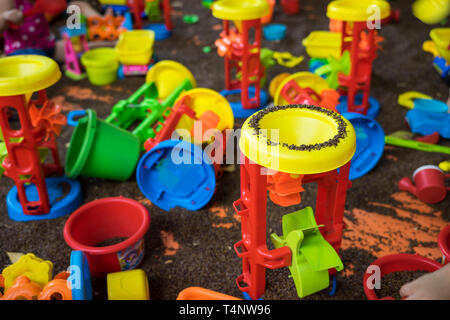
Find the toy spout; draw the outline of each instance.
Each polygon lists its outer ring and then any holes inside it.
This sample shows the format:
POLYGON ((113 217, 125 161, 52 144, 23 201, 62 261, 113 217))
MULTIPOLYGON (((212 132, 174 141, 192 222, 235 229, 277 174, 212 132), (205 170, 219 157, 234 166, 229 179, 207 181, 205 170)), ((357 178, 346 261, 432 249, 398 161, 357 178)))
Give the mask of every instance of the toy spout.
POLYGON ((413 183, 410 178, 404 177, 398 183, 398 188, 403 191, 408 191, 413 194, 417 196, 417 191, 416 187, 413 183))

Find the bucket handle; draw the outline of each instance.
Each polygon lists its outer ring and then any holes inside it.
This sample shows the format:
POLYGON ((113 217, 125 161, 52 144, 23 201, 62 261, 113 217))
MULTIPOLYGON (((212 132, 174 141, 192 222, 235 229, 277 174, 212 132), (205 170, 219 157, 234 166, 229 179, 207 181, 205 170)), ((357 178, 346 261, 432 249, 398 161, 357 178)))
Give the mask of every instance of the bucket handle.
POLYGON ((70 112, 69 113, 67 117, 67 124, 71 126, 76 127, 78 123, 78 118, 76 121, 75 118, 76 116, 77 118, 86 116, 86 111, 84 110, 75 110, 70 112))

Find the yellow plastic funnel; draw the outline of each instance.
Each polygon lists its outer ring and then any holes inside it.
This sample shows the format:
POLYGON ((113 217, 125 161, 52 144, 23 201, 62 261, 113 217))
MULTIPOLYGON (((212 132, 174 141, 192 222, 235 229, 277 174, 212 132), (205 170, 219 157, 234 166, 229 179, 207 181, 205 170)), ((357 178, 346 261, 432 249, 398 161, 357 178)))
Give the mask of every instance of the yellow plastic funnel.
POLYGON ((356 22, 372 21, 378 19, 382 20, 386 18, 390 15, 391 11, 389 2, 382 0, 336 0, 331 2, 330 2, 327 8, 327 16, 332 19, 343 21, 356 22))
POLYGON ((61 72, 56 62, 48 57, 37 55, 18 55, 0 59, 0 96, 7 96, 27 94, 45 89, 51 86, 61 78, 61 72))
POLYGON ((352 159, 356 149, 356 135, 352 124, 346 119, 336 112, 319 107, 303 105, 288 105, 286 106, 274 106, 266 108, 256 113, 247 119, 243 126, 239 143, 241 152, 249 159, 267 168, 277 171, 295 174, 312 174, 326 172, 339 168, 352 159))

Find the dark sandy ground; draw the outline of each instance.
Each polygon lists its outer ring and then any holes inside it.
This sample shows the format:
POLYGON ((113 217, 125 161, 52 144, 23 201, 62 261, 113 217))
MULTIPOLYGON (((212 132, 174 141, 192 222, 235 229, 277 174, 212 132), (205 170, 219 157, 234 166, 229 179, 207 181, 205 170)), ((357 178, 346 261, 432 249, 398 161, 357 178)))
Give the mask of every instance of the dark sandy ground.
MULTIPOLYGON (((145 259, 140 267, 147 273, 151 297, 155 300, 175 299, 180 291, 191 286, 199 286, 241 298, 241 294, 235 284, 235 279, 241 272, 241 262, 231 247, 240 239, 240 225, 233 217, 232 202, 239 198, 239 170, 225 174, 218 182, 216 193, 210 203, 200 211, 192 212, 178 208, 166 212, 146 202, 137 185, 134 177, 129 181, 121 183, 80 177, 86 203, 95 199, 116 196, 125 196, 145 203, 151 216, 151 225, 146 237, 145 259)), ((417 253, 436 259, 441 258, 436 244, 437 234, 450 220, 450 197, 437 205, 424 205, 411 196, 398 191, 396 182, 403 176, 408 176, 421 165, 438 163, 448 159, 445 155, 390 147, 386 147, 384 155, 375 169, 353 183, 347 198, 345 220, 348 228, 344 233, 341 255, 346 268, 338 277, 338 289, 335 297, 328 297, 328 289, 315 294, 306 299, 365 299, 362 284, 363 273, 369 264, 378 257, 395 252, 417 253)), ((381 112, 377 119, 387 133, 407 129, 404 119, 407 110, 397 104, 397 95, 409 90, 419 91, 444 101, 448 98, 448 87, 432 68, 432 56, 421 49, 432 27, 424 24, 411 15, 410 0, 390 1, 394 7, 402 10, 400 23, 385 25, 380 32, 385 39, 374 66, 371 95, 381 103, 381 112)), ((169 59, 181 62, 193 72, 199 87, 206 87, 220 91, 224 85, 223 60, 215 52, 203 53, 202 46, 212 46, 220 31, 215 27, 221 22, 211 16, 210 11, 200 5, 200 0, 174 1, 173 18, 175 25, 173 36, 167 40, 156 42, 154 50, 160 60, 169 59), (182 14, 198 14, 200 21, 190 26, 182 21, 182 14)), ((0 269, 11 263, 6 252, 32 253, 54 263, 54 274, 68 267, 71 248, 64 241, 62 232, 67 216, 55 220, 22 223, 10 220, 6 211, 5 196, 14 183, 5 177, 0 180, 0 269)), ((143 77, 129 78, 107 87, 92 87, 87 79, 76 83, 64 76, 59 82, 48 90, 49 95, 68 109, 73 108, 94 108, 102 119, 107 116, 115 102, 127 97, 143 83, 143 77)), ((305 61, 292 71, 276 65, 267 72, 269 80, 279 73, 307 70, 308 57, 301 42, 312 30, 327 30, 328 22, 325 12, 328 1, 303 0, 301 14, 287 17, 278 6, 274 16, 274 22, 286 24, 288 28, 288 37, 277 43, 264 40, 263 47, 305 56, 305 61)), ((289 269, 267 270, 267 288, 264 299, 298 299, 293 282, 289 277, 289 269)), ((302 204, 293 208, 280 208, 269 202, 267 213, 268 236, 272 231, 281 234, 281 216, 309 205, 314 207, 316 187, 307 185, 302 204)), ((65 160, 66 146, 74 129, 65 126, 59 139, 61 159, 65 160)), ((105 279, 95 279, 94 284, 96 299, 106 299, 105 279)), ((236 127, 242 125, 242 120, 237 120, 236 127)), ((444 145, 450 146, 449 141, 440 141, 444 145)), ((272 248, 269 238, 268 247, 272 248)))

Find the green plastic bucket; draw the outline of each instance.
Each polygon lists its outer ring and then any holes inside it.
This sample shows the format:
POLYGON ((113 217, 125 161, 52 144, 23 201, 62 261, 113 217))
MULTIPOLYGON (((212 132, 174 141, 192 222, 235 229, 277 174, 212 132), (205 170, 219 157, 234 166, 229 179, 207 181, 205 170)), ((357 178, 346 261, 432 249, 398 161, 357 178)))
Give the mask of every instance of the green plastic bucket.
POLYGON ((70 178, 76 178, 78 175, 106 179, 123 181, 129 179, 133 173, 138 162, 140 154, 140 142, 137 136, 123 129, 97 118, 96 111, 88 109, 85 117, 79 119, 72 136, 66 158, 66 167, 65 165, 66 176, 70 178))
POLYGON ((117 71, 119 67, 119 62, 117 53, 114 48, 97 48, 88 51, 81 56, 81 61, 86 70, 89 79, 92 84, 100 86, 110 84, 114 82, 117 78, 117 71))

